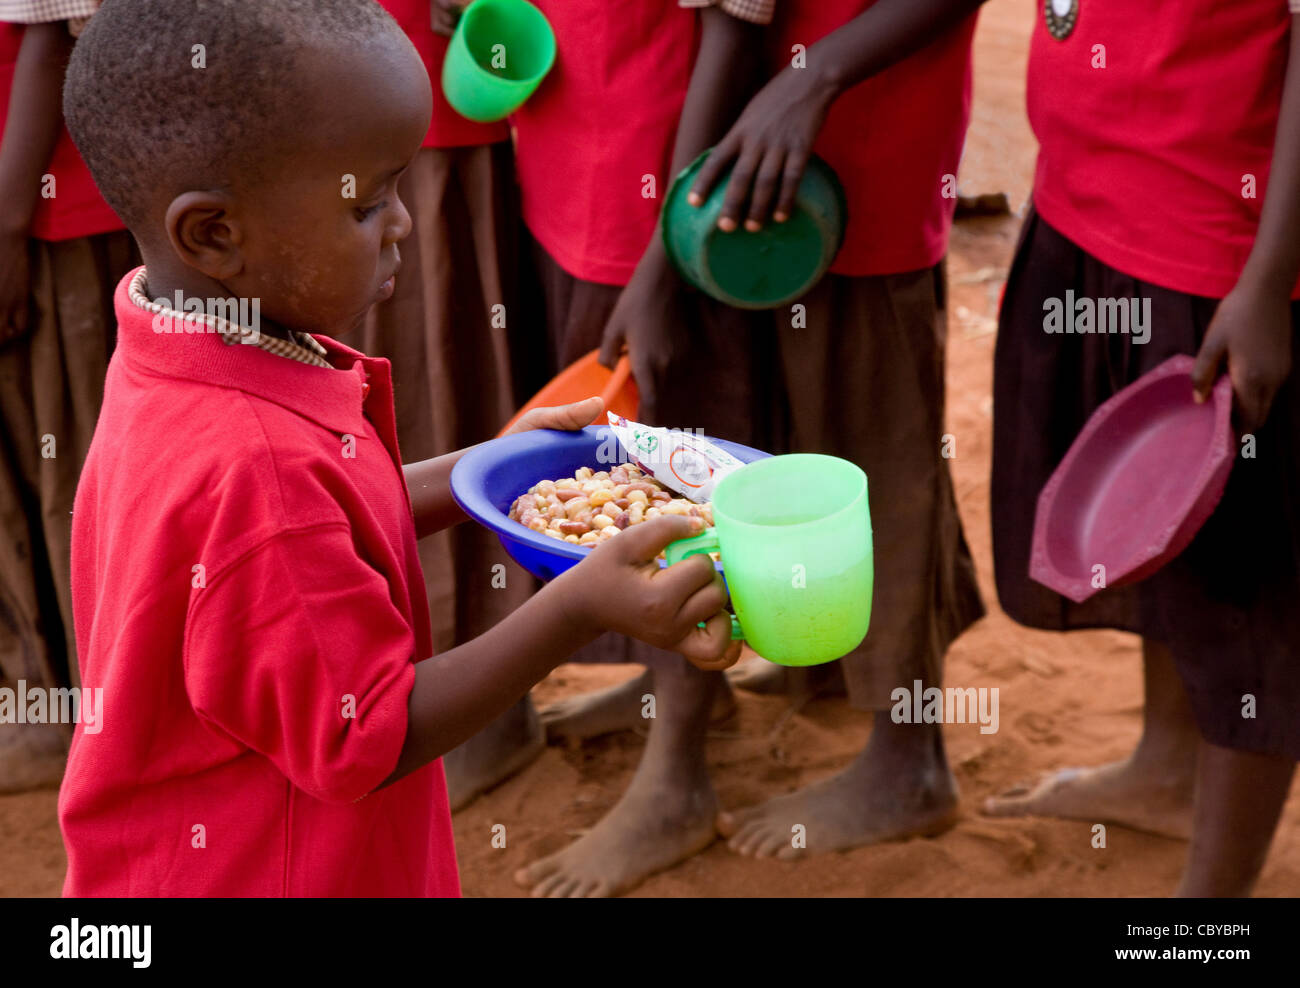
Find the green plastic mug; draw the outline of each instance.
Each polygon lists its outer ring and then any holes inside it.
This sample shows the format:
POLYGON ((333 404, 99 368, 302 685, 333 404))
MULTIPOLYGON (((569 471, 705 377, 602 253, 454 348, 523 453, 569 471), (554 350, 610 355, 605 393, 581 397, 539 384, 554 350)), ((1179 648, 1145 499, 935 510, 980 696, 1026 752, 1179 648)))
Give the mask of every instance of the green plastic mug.
POLYGON ((669 565, 695 554, 719 551, 733 607, 733 638, 744 638, 761 657, 786 666, 814 665, 836 660, 859 646, 868 631, 873 587, 873 551, 866 476, 853 462, 818 454, 791 454, 755 461, 724 478, 715 489, 712 503, 715 526, 698 535, 669 544, 664 555, 669 565))
POLYGON ((443 90, 449 104, 464 117, 477 122, 493 122, 503 119, 521 106, 532 94, 553 65, 556 55, 556 39, 550 24, 538 8, 525 0, 474 0, 461 15, 446 53, 441 76, 443 90))

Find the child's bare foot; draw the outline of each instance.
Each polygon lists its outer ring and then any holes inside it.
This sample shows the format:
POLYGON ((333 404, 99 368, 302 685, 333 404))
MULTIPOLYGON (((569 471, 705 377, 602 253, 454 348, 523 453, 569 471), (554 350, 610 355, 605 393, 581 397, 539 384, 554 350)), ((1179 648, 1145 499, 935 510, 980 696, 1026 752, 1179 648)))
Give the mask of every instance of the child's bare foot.
POLYGON ((1034 785, 1020 785, 985 801, 981 812, 994 816, 1021 816, 1032 815, 1117 824, 1141 831, 1186 840, 1191 836, 1194 779, 1191 770, 1194 756, 1187 766, 1188 771, 1165 774, 1161 767, 1133 758, 1095 768, 1066 768, 1050 774, 1034 785))
POLYGON ((944 758, 937 727, 924 725, 894 725, 886 712, 878 713, 870 742, 853 764, 838 774, 799 791, 744 810, 720 814, 716 824, 731 850, 746 855, 792 859, 807 853, 818 854, 914 836, 933 836, 951 827, 957 818, 957 787, 944 758))
POLYGON ((57 788, 62 780, 68 755, 64 734, 58 727, 38 724, 6 725, 0 729, 0 793, 15 793, 38 789, 57 788))
POLYGON ((446 755, 443 760, 449 795, 450 807, 453 812, 462 809, 483 793, 508 779, 532 762, 545 749, 545 736, 530 697, 526 697, 473 737, 446 755))
MULTIPOLYGON (((540 718, 549 743, 563 742, 576 743, 607 734, 646 726, 649 722, 643 715, 646 693, 653 693, 653 672, 647 670, 639 676, 608 688, 560 700, 540 711, 540 718)), ((715 694, 709 717, 710 723, 715 724, 730 718, 736 711, 735 701, 730 689, 718 689, 715 694)))
POLYGON ((1095 822, 1109 822, 1160 835, 1183 839, 1191 836, 1193 795, 1199 736, 1191 709, 1168 648, 1146 639, 1143 643, 1144 706, 1142 738, 1130 759, 1091 769, 1068 768, 1054 773, 1033 786, 1022 785, 985 801, 982 812, 997 816, 1041 815, 1095 822))
POLYGON ((589 832, 569 846, 516 872, 515 881, 538 897, 610 897, 628 891, 653 874, 673 866, 708 847, 716 837, 714 822, 718 804, 706 772, 697 772, 693 779, 674 777, 660 766, 651 766, 648 752, 623 798, 589 832))
POLYGON ((758 694, 784 694, 797 701, 809 699, 818 695, 843 695, 847 692, 839 661, 811 667, 786 667, 768 661, 750 653, 752 657, 727 671, 726 675, 730 686, 758 694))

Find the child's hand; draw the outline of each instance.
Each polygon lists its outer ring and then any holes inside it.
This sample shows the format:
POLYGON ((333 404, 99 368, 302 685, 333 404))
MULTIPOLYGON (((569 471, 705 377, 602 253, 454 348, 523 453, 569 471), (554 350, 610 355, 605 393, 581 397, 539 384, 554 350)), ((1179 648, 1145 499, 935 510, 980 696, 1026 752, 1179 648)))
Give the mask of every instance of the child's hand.
POLYGON ((671 368, 681 360, 690 348, 682 328, 686 321, 680 309, 682 287, 660 245, 652 244, 647 250, 628 284, 621 293, 604 330, 599 360, 606 367, 613 367, 623 349, 627 350, 633 376, 640 396, 641 421, 654 421, 657 417, 657 390, 671 368))
POLYGON ((457 2, 457 0, 430 0, 431 10, 431 24, 433 32, 448 37, 453 34, 457 23, 467 3, 457 2))
POLYGON ((741 643, 731 641, 731 618, 723 609, 727 596, 725 585, 707 556, 692 556, 666 569, 660 567, 655 557, 671 542, 699 533, 700 520, 681 516, 663 516, 630 528, 591 551, 591 556, 556 579, 550 588, 575 622, 597 631, 613 631, 634 637, 657 647, 679 652, 700 669, 719 670, 734 664, 739 655, 741 643))
POLYGON ((551 429, 571 431, 579 430, 593 423, 604 411, 603 398, 593 397, 562 406, 534 408, 521 417, 504 435, 509 435, 539 429, 551 429))
POLYGON ((791 215, 801 177, 834 95, 812 72, 787 68, 773 78, 754 96, 725 137, 719 142, 701 168, 687 198, 692 206, 702 205, 717 180, 731 163, 735 162, 717 225, 726 233, 736 230, 745 204, 749 202, 745 228, 755 232, 766 222, 770 210, 776 222, 783 222, 791 215))
POLYGON ((1237 424, 1242 433, 1254 432, 1266 420, 1276 393, 1290 373, 1292 357, 1292 330, 1289 292, 1264 289, 1240 282, 1219 304, 1203 341, 1191 374, 1197 401, 1207 400, 1225 356, 1236 402, 1237 424))

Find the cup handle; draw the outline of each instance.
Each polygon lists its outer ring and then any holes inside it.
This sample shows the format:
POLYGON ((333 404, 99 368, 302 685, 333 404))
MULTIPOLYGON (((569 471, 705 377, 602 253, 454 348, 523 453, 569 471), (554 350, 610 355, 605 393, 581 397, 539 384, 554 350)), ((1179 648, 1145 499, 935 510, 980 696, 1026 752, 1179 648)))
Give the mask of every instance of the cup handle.
POLYGON ((692 555, 705 554, 721 550, 715 526, 710 527, 698 535, 678 540, 667 545, 665 549, 665 559, 668 567, 692 555))
MULTIPOLYGON (((710 527, 700 534, 670 543, 665 549, 665 559, 668 567, 692 555, 705 554, 720 550, 716 527, 710 527)), ((744 640, 744 635, 737 617, 731 613, 731 639, 736 640, 744 640)), ((705 627, 704 623, 700 622, 699 627, 705 627)))

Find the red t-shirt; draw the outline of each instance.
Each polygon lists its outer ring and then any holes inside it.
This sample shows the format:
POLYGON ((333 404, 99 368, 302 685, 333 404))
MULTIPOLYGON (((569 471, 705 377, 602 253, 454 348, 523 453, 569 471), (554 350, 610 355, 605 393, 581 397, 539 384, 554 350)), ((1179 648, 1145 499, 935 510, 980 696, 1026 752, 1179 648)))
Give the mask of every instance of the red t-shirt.
MULTIPOLYGON (((848 206, 847 238, 830 271, 852 277, 904 272, 932 266, 944 257, 956 204, 955 183, 944 178, 956 175, 969 121, 971 101, 971 46, 977 15, 971 14, 927 47, 842 94, 831 107, 814 148, 836 172, 845 189, 848 206)), ((773 74, 791 65, 794 44, 808 47, 871 7, 876 0, 778 0, 768 61, 773 74)))
POLYGON ((1035 22, 1027 79, 1028 116, 1040 144, 1033 197, 1042 218, 1096 258, 1132 277, 1190 294, 1221 298, 1233 288, 1256 236, 1271 160, 1288 52, 1290 18, 1285 0, 1151 0, 1143 3, 1083 0, 1073 32, 1063 42, 1053 39, 1044 24, 1041 0, 1034 0, 1035 22), (1255 177, 1254 197, 1243 195, 1250 174, 1255 177))
POLYGON ((423 143, 423 147, 450 147, 486 144, 509 139, 509 127, 504 121, 490 124, 477 123, 464 118, 447 103, 441 87, 442 64, 449 40, 431 30, 431 0, 379 0, 380 4, 391 14, 411 40, 424 61, 432 84, 433 96, 433 109, 431 125, 423 143))
POLYGON ((626 284, 656 230, 659 208, 671 182, 672 146, 689 79, 695 42, 695 12, 678 7, 677 0, 534 0, 551 22, 557 41, 556 64, 534 94, 516 114, 517 164, 524 218, 532 234, 563 269, 581 280, 617 285, 626 284), (653 190, 645 176, 653 176, 653 190))
MULTIPOLYGON (((46 171, 54 177, 53 197, 39 199, 33 218, 31 235, 39 239, 58 241, 124 229, 124 225, 100 195, 69 134, 64 126, 46 171)), ((22 24, 0 23, 0 132, 7 120, 13 78, 24 29, 22 24)))
POLYGON ((72 540, 73 604, 82 688, 103 689, 102 727, 96 734, 77 726, 58 806, 68 857, 67 896, 454 896, 460 893, 443 767, 437 761, 378 792, 371 791, 392 772, 403 744, 416 661, 433 654, 429 618, 413 523, 397 446, 388 360, 368 358, 322 336, 337 371, 313 367, 208 334, 160 334, 125 292, 132 272, 117 289, 118 344, 107 374, 104 404, 76 494, 72 540))

